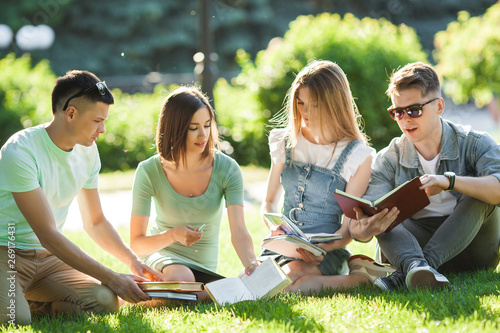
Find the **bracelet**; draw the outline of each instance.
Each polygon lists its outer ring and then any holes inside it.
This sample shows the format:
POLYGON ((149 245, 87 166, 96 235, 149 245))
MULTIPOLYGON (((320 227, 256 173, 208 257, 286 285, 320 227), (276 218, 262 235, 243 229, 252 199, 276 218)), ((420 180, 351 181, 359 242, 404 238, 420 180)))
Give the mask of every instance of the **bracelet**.
POLYGON ((355 241, 361 243, 368 243, 373 239, 373 235, 369 240, 363 241, 359 240, 355 238, 352 234, 350 230, 350 225, 352 218, 349 218, 348 221, 348 231, 351 238, 355 241))

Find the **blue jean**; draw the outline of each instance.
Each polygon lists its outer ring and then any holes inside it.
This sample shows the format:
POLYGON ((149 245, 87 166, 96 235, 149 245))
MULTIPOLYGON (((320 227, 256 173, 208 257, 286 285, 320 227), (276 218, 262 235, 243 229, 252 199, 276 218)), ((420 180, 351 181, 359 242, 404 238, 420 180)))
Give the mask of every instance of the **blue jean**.
POLYGON ((416 220, 408 219, 388 233, 383 233, 377 236, 382 253, 393 265, 406 274, 411 263, 416 260, 425 260, 430 266, 443 272, 455 272, 478 269, 495 268, 499 262, 500 230, 500 214, 497 206, 488 204, 476 199, 462 195, 451 215, 443 217, 433 217, 416 220))

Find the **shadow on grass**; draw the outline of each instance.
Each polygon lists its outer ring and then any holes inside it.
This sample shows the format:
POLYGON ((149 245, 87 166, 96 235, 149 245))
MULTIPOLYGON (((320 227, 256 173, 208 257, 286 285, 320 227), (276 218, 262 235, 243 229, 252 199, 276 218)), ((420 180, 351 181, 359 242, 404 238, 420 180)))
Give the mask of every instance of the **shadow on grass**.
POLYGON ((414 291, 404 290, 387 293, 374 289, 355 290, 348 292, 360 298, 365 302, 374 304, 374 306, 393 304, 399 304, 399 308, 417 312, 428 320, 438 321, 462 319, 474 321, 491 321, 497 324, 500 323, 500 314, 498 310, 498 302, 500 279, 500 273, 491 270, 487 271, 481 271, 458 273, 446 275, 450 282, 450 287, 438 290, 418 290, 414 291), (484 300, 484 298, 492 297, 492 301, 484 300))
POLYGON ((170 331, 184 332, 199 331, 254 331, 321 332, 330 330, 333 321, 335 325, 341 325, 346 330, 365 328, 373 316, 387 317, 383 324, 393 321, 417 320, 417 327, 433 328, 442 321, 445 327, 460 327, 469 324, 479 327, 488 327, 494 330, 500 329, 500 315, 499 296, 500 274, 493 271, 479 271, 470 273, 451 274, 447 276, 450 281, 450 287, 440 290, 399 291, 388 293, 383 292, 374 287, 358 288, 343 292, 337 291, 324 291, 314 296, 306 297, 298 295, 281 295, 269 300, 262 300, 237 303, 226 307, 220 307, 212 303, 190 303, 149 308, 138 306, 123 307, 116 314, 44 317, 35 318, 30 328, 34 331, 49 332, 147 332, 170 331))
POLYGON ((158 332, 158 329, 153 326, 153 322, 145 317, 142 308, 127 307, 120 309, 119 313, 101 314, 93 314, 83 313, 79 315, 58 315, 50 317, 46 316, 40 316, 34 317, 31 326, 32 330, 38 332, 55 332, 59 333, 64 332, 91 332, 95 333, 102 332, 158 332))

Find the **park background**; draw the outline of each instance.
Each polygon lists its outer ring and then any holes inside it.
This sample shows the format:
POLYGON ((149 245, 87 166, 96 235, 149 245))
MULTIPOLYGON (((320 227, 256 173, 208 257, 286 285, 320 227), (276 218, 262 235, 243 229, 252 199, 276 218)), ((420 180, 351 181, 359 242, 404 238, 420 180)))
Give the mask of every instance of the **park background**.
MULTIPOLYGON (((0 146, 17 130, 51 120, 50 93, 56 77, 72 69, 90 70, 107 82, 116 100, 106 124, 107 132, 97 141, 103 165, 100 183, 104 211, 126 240, 132 178, 137 164, 155 153, 153 138, 160 106, 170 91, 181 84, 199 84, 213 99, 223 139, 222 149, 242 164, 246 195, 246 220, 258 252, 261 238, 266 232, 257 212, 262 198, 269 164, 267 136, 272 124, 271 119, 282 110, 284 96, 296 73, 312 59, 333 60, 346 72, 371 143, 378 150, 387 145, 391 138, 401 133, 385 112, 391 101, 384 94, 390 73, 406 63, 421 60, 435 65, 441 77, 446 105, 445 117, 488 131, 498 140, 496 117, 494 96, 500 93, 500 4, 495 0, 461 1, 368 0, 342 1, 314 0, 231 0, 143 1, 2 0, 0 7, 0 146), (49 26, 53 35, 38 35, 49 26), (33 40, 32 46, 20 37, 33 40)), ((314 297, 281 296, 271 301, 237 305, 222 310, 210 305, 181 306, 146 311, 139 307, 128 307, 113 315, 83 315, 75 318, 37 319, 25 331, 212 331, 390 331, 500 331, 499 274, 494 271, 451 276, 452 288, 443 292, 399 293, 387 295, 375 290, 361 289, 345 293, 326 291, 314 297)), ((94 247, 91 241, 81 230, 76 204, 72 205, 66 229, 69 237, 102 262, 116 270, 126 272, 126 267, 94 247)), ((230 244, 227 223, 224 219, 221 240, 219 273, 234 277, 240 271, 240 264, 230 244)), ((373 255, 375 245, 374 241, 366 245, 352 243, 351 251, 373 255)))

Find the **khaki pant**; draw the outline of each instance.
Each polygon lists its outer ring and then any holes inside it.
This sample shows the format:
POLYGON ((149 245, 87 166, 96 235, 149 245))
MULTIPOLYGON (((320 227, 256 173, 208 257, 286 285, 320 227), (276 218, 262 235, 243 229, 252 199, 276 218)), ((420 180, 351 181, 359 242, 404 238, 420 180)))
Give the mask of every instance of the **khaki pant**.
POLYGON ((0 324, 4 323, 29 324, 31 320, 31 311, 35 314, 42 314, 51 315, 61 313, 75 314, 83 312, 93 312, 98 313, 102 312, 117 311, 119 306, 117 296, 106 286, 102 285, 99 281, 72 268, 46 250, 20 250, 0 246, 0 324))

